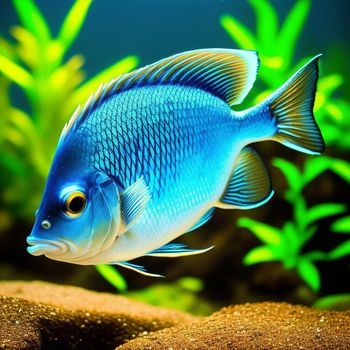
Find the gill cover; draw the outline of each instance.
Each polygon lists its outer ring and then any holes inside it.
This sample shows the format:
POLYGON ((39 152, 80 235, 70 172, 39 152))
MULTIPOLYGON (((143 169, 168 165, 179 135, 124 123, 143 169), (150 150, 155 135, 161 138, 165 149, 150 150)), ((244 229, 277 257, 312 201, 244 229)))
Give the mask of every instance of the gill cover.
POLYGON ((84 263, 88 264, 91 263, 90 259, 92 259, 112 246, 117 237, 120 224, 120 218, 119 199, 118 188, 112 179, 99 171, 96 176, 95 184, 89 192, 91 210, 89 211, 90 220, 87 220, 86 225, 89 221, 90 231, 88 227, 84 227, 89 233, 89 237, 86 237, 87 240, 86 253, 75 259, 74 262, 84 263))

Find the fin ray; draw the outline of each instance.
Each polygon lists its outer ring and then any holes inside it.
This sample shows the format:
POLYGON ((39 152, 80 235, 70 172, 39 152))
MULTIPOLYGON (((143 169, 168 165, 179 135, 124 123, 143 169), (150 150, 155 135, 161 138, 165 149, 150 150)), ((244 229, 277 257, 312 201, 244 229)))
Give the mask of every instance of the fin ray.
POLYGON ((270 177, 263 162, 256 152, 250 147, 245 147, 240 153, 234 169, 233 173, 225 190, 217 205, 220 208, 230 208, 248 209, 255 208, 265 203, 272 197, 273 193, 270 177))
POLYGON ((140 265, 134 264, 127 262, 117 262, 113 263, 113 262, 109 264, 112 265, 117 265, 131 270, 146 276, 151 277, 164 277, 163 275, 151 273, 147 271, 144 267, 140 265))
POLYGON ((313 108, 316 90, 316 85, 318 77, 318 61, 321 55, 318 55, 306 64, 297 72, 268 99, 267 103, 269 104, 272 115, 276 120, 278 129, 277 134, 271 138, 289 147, 307 154, 319 154, 324 150, 325 146, 320 130, 317 125, 313 113, 313 108))
POLYGON ((93 94, 89 98, 83 107, 78 107, 74 114, 68 122, 64 132, 62 134, 61 141, 65 138, 70 130, 76 129, 86 118, 91 112, 107 98, 115 94, 137 87, 151 85, 156 85, 175 84, 196 87, 212 93, 227 102, 230 106, 241 103, 250 90, 255 80, 259 64, 259 60, 256 51, 237 50, 229 49, 202 49, 198 50, 189 51, 174 55, 129 73, 123 75, 113 80, 101 87, 93 94))
POLYGON ((132 185, 125 190, 121 195, 120 201, 121 219, 122 225, 120 234, 126 231, 134 224, 145 209, 147 205, 150 198, 150 195, 148 187, 143 178, 141 178, 132 185))
POLYGON ((147 256, 160 257, 180 257, 200 254, 208 251, 212 249, 214 246, 202 249, 190 249, 186 247, 186 245, 179 243, 171 243, 165 245, 150 252, 146 254, 147 256))

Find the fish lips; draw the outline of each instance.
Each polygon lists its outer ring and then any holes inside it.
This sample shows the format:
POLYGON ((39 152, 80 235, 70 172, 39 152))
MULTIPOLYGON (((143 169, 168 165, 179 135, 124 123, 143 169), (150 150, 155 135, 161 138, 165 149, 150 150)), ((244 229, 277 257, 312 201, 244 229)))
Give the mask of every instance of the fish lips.
POLYGON ((52 241, 48 240, 39 239, 30 235, 30 236, 27 237, 27 243, 31 246, 27 247, 27 250, 31 255, 38 256, 46 254, 53 254, 57 253, 62 252, 62 247, 58 244, 52 241))

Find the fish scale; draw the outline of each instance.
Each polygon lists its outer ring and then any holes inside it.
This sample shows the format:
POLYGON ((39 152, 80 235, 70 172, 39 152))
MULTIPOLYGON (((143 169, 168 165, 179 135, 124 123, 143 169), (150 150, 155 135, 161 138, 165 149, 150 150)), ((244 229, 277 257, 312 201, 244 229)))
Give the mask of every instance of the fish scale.
MULTIPOLYGON (((125 189, 143 175, 150 188, 151 197, 157 200, 164 197, 163 202, 168 203, 164 195, 170 196, 176 200, 173 204, 175 219, 184 215, 184 210, 193 206, 191 201, 194 195, 206 201, 212 200, 213 195, 219 195, 218 190, 223 191, 225 184, 219 175, 227 162, 226 155, 232 152, 232 131, 233 124, 230 109, 223 101, 201 90, 187 87, 166 86, 138 88, 136 101, 148 101, 140 104, 136 110, 134 103, 130 98, 131 92, 125 92, 112 98, 106 104, 99 107, 89 116, 81 128, 81 137, 88 150, 99 125, 103 125, 103 129, 118 131, 112 138, 114 147, 113 151, 107 149, 108 141, 104 139, 95 146, 95 153, 94 167, 114 177, 117 173, 118 181, 125 189), (178 184, 176 180, 189 179, 193 175, 201 175, 197 168, 201 167, 204 159, 216 158, 215 145, 226 152, 222 152, 221 163, 217 165, 217 170, 211 169, 210 182, 206 183, 199 180, 188 182, 184 185, 178 184), (177 200, 175 195, 176 188, 180 188, 185 195, 177 200), (127 111, 131 104, 135 113, 124 114, 119 111, 127 111), (212 118, 216 118, 217 122, 213 127, 207 128, 212 118), (167 102, 170 96, 180 96, 175 101, 167 102), (113 164, 118 164, 117 168, 106 167, 106 164, 113 164), (113 115, 114 110, 114 117, 106 118, 105 115, 113 115), (146 142, 150 147, 145 148, 146 142), (141 151, 141 158, 137 155, 141 151), (151 111, 148 106, 153 106, 151 111)), ((152 216, 163 209, 159 202, 155 203, 151 202, 143 216, 152 216)), ((233 164, 231 164, 226 172, 227 178, 233 164)), ((103 135, 107 137, 109 133, 102 130, 103 135)), ((90 157, 91 152, 85 156, 90 157)), ((162 217, 157 215, 157 219, 162 217)))

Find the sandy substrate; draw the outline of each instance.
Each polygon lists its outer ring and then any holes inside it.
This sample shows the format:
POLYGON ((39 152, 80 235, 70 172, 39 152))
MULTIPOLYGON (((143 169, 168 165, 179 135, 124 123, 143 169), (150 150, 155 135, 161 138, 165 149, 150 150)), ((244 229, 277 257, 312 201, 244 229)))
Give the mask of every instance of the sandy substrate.
POLYGON ((267 303, 248 304, 233 306, 225 308, 211 316, 189 325, 181 325, 159 331, 142 338, 131 341, 117 348, 119 350, 166 350, 207 349, 264 350, 306 349, 319 350, 350 350, 350 312, 331 312, 316 310, 301 306, 295 306, 284 303, 267 303))
POLYGON ((196 319, 189 315, 173 310, 154 307, 119 296, 103 293, 90 292, 80 288, 57 285, 39 282, 1 282, 0 287, 0 349, 113 349, 117 346, 139 336, 144 336, 153 331, 172 326, 178 323, 187 323, 196 319))
POLYGON ((38 282, 1 282, 0 287, 0 349, 16 350, 21 349, 97 349, 140 350, 231 349, 243 350, 258 349, 274 350, 279 349, 350 349, 350 312, 329 312, 281 303, 264 303, 237 305, 225 308, 209 317, 201 318, 191 316, 174 310, 154 307, 122 297, 109 294, 92 292, 76 287, 62 286, 38 282))

